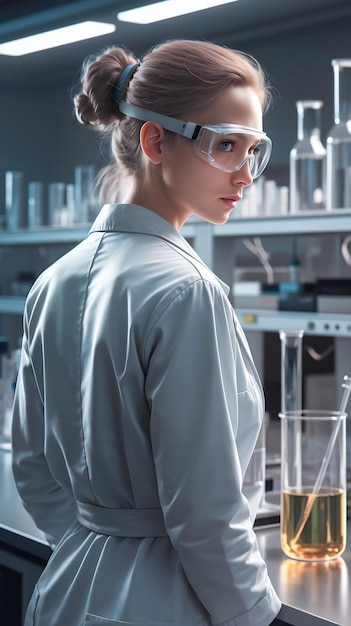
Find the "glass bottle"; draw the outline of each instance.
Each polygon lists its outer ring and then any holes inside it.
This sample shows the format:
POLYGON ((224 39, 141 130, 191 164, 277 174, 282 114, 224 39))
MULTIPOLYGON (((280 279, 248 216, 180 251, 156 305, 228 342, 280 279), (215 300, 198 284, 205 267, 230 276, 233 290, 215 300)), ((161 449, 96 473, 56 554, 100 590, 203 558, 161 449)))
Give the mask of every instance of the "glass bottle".
POLYGON ((332 64, 334 75, 334 124, 329 133, 327 140, 327 210, 351 208, 351 59, 332 59, 332 64))
POLYGON ((326 150, 320 138, 321 112, 324 103, 319 100, 300 100, 296 102, 297 114, 297 141, 290 153, 290 213, 296 213, 306 210, 325 209, 325 182, 326 150))

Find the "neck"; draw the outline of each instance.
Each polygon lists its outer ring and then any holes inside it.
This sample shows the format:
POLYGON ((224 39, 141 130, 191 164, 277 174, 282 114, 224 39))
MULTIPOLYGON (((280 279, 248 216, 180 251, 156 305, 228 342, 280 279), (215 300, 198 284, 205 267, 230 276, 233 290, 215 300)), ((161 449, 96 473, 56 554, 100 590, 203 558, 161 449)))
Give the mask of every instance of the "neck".
POLYGON ((173 198, 169 198, 160 185, 155 180, 155 184, 150 184, 144 183, 140 184, 135 179, 124 191, 122 195, 121 202, 126 203, 138 204, 154 212, 166 220, 179 232, 191 213, 181 209, 173 198))

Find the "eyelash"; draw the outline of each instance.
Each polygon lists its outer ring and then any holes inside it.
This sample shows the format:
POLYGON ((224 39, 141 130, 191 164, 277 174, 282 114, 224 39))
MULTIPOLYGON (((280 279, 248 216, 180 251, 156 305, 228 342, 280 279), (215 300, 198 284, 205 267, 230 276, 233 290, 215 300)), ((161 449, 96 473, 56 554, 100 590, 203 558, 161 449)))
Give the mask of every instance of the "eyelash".
POLYGON ((252 148, 252 153, 255 154, 259 153, 261 149, 261 144, 260 144, 256 145, 256 146, 252 148))
MULTIPOLYGON (((226 144, 231 146, 231 150, 233 150, 236 143, 229 140, 223 140, 219 142, 218 146, 221 148, 226 144)), ((250 147, 249 153, 252 154, 257 154, 260 150, 260 144, 259 144, 255 146, 251 148, 250 147)), ((229 152, 228 150, 224 150, 225 152, 229 152)))

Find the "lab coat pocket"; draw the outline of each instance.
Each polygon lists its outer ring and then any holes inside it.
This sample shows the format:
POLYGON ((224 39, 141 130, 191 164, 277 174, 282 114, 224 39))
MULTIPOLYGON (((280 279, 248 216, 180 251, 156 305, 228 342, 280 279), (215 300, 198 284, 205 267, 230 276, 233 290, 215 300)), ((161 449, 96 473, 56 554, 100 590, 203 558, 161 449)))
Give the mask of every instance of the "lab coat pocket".
POLYGON ((142 622, 134 622, 117 620, 109 619, 89 613, 85 615, 84 626, 118 626, 116 625, 125 626, 169 626, 174 622, 158 622, 154 621, 142 622))

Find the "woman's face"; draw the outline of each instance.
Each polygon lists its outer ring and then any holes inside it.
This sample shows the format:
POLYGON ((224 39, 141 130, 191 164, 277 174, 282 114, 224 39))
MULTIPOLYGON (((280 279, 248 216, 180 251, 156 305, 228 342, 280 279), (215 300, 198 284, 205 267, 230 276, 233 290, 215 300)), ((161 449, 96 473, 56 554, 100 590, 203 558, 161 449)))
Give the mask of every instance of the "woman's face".
MULTIPOLYGON (((194 214, 210 222, 220 224, 226 222, 230 213, 242 197, 243 188, 252 183, 252 177, 247 162, 240 170, 233 172, 226 172, 216 168, 196 155, 193 149, 193 140, 173 135, 169 147, 164 153, 160 168, 160 182, 164 205, 161 212, 176 228, 180 228, 190 215, 194 214)), ((258 96, 252 88, 231 86, 220 93, 210 105, 184 117, 185 121, 192 121, 202 125, 234 124, 248 126, 262 131, 262 109, 258 96)), ((240 138, 240 146, 236 148, 241 156, 240 161, 257 145, 256 137, 243 134, 240 138)))

